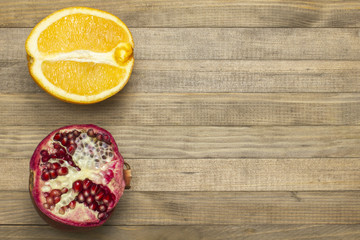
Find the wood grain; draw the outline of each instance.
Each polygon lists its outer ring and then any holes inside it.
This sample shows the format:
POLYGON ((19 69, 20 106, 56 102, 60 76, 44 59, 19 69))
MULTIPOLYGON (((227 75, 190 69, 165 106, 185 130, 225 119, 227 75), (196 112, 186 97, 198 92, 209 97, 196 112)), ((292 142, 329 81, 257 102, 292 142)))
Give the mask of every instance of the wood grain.
POLYGON ((0 27, 32 27, 43 18, 54 11, 71 6, 84 6, 96 8, 111 12, 121 18, 129 27, 360 27, 358 20, 360 15, 358 9, 360 5, 358 2, 349 0, 343 1, 336 0, 332 1, 320 0, 312 1, 249 0, 234 1, 226 0, 208 0, 192 1, 188 0, 178 1, 173 0, 169 1, 163 0, 159 1, 123 0, 119 6, 118 1, 114 0, 101 1, 99 0, 92 1, 86 0, 78 1, 62 0, 58 1, 54 0, 44 1, 39 2, 20 0, 9 2, 4 0, 0 5, 0 19, 2 19, 0 27))
MULTIPOLYGON (((204 225, 211 224, 218 225, 241 224, 358 224, 360 220, 360 191, 304 192, 131 192, 127 191, 120 200, 116 210, 106 225, 204 225)), ((37 215, 27 192, 2 191, 0 197, 0 224, 46 224, 43 220, 37 215)))
MULTIPOLYGON (((360 126, 333 126, 275 127, 208 127, 190 126, 174 127, 162 126, 150 127, 140 126, 136 127, 112 126, 100 125, 112 133, 119 146, 120 151, 126 159, 170 158, 174 159, 181 158, 218 158, 222 159, 227 158, 316 158, 337 157, 341 158, 350 157, 360 158, 360 126)), ((44 126, 38 125, 30 126, 23 125, 19 126, 0 126, 0 140, 2 144, 0 151, 0 158, 4 159, 15 158, 29 159, 37 145, 46 135, 61 125, 56 126, 44 126)))
POLYGON ((3 240, 18 239, 32 239, 55 240, 64 240, 77 239, 81 240, 96 239, 102 240, 115 239, 120 240, 124 239, 141 240, 145 239, 150 240, 166 239, 173 240, 181 240, 185 239, 194 240, 202 239, 215 240, 231 240, 235 239, 258 240, 266 239, 277 240, 291 240, 295 239, 310 240, 358 240, 360 237, 359 225, 297 225, 220 225, 190 226, 104 226, 93 231, 82 233, 73 233, 57 231, 48 226, 0 226, 0 230, 3 240))
POLYGON ((141 93, 131 94, 121 93, 107 100, 95 105, 79 105, 64 103, 45 93, 38 94, 0 94, 0 108, 3 112, 0 121, 1 126, 18 125, 46 125, 84 123, 90 122, 106 125, 136 126, 143 125, 151 126, 158 125, 172 126, 176 125, 197 126, 246 126, 251 125, 255 126, 286 125, 360 125, 360 93, 344 93, 340 94, 330 93, 281 93, 277 94, 255 93, 236 93, 232 94, 218 93, 151 94, 141 93))
MULTIPOLYGON (((360 45, 359 28, 354 28, 343 29, 341 28, 322 28, 318 29, 308 28, 198 28, 132 28, 131 31, 133 35, 135 43, 134 55, 135 59, 146 60, 267 60, 360 60, 360 45)), ((24 45, 27 38, 31 30, 27 28, 0 28, 0 59, 3 61, 24 60, 26 55, 24 45)))
MULTIPOLYGON (((327 61, 301 60, 297 61, 275 60, 263 60, 259 61, 245 60, 137 60, 130 80, 121 93, 201 93, 281 93, 292 92, 296 93, 307 92, 319 92, 323 93, 330 92, 360 92, 360 82, 358 78, 360 74, 360 61, 327 61)), ((0 78, 2 82, 0 86, 0 93, 20 94, 25 93, 43 93, 42 89, 36 85, 28 73, 26 59, 0 62, 0 78)))
MULTIPOLYGON (((131 184, 131 191, 245 191, 313 191, 332 190, 336 191, 349 190, 360 190, 360 158, 311 158, 309 159, 131 159, 126 161, 131 165, 133 178, 131 184)), ((29 159, 6 159, 0 159, 2 167, 2 173, 0 176, 0 190, 22 191, 26 191, 29 179, 27 172, 29 171, 29 159), (22 171, 23 175, 15 174, 22 171)))

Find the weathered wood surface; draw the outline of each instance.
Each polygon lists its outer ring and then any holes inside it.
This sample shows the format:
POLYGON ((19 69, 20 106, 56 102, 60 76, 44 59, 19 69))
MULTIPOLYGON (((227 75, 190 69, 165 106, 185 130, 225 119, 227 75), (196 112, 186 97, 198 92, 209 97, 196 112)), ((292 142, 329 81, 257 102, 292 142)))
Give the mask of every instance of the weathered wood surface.
MULTIPOLYGON (((130 80, 121 93, 245 93, 340 93, 360 93, 360 61, 330 61, 300 60, 296 61, 286 60, 212 60, 137 60, 130 80)), ((0 76, 2 83, 0 87, 0 93, 16 94, 27 93, 43 93, 42 89, 36 85, 28 73, 26 59, 0 62, 0 76)))
MULTIPOLYGON (((360 190, 360 158, 332 158, 280 159, 164 159, 130 159, 126 161, 131 165, 133 177, 131 191, 173 191, 184 191, 188 192, 193 191, 301 191, 332 190, 336 191, 351 190, 360 190)), ((0 184, 0 191, 27 191, 29 178, 27 173, 29 168, 29 159, 1 159, 2 173, 0 184), (24 174, 19 175, 13 175, 13 169, 24 174)))
MULTIPOLYGON (((189 192, 135 192, 127 191, 120 200, 116 210, 106 225, 204 225, 211 224, 218 225, 241 224, 360 224, 360 191, 302 192, 189 192)), ((0 220, 1 224, 34 225, 44 225, 45 223, 36 213, 29 198, 29 192, 2 191, 0 197, 0 220)))
MULTIPOLYGON (((172 127, 166 126, 146 127, 142 126, 136 127, 125 127, 101 125, 112 132, 125 159, 152 159, 169 158, 173 159, 198 158, 196 159, 219 158, 325 158, 360 158, 360 126, 339 126, 333 127, 329 126, 279 127, 206 127, 192 126, 172 127)), ((60 126, 5 126, 0 128, 0 141, 3 145, 0 149, 0 158, 4 159, 15 158, 29 158, 40 141, 50 132, 60 126)), ((170 166, 164 165, 164 170, 170 166)))
POLYGON ((29 239, 60 240, 84 240, 93 239, 106 240, 110 239, 125 240, 132 239, 132 240, 155 239, 184 240, 182 239, 197 240, 205 240, 209 239, 220 240, 232 240, 236 239, 257 240, 261 239, 282 240, 291 240, 295 239, 308 240, 358 240, 360 237, 359 225, 297 225, 293 224, 289 225, 247 225, 204 225, 200 226, 196 225, 190 226, 104 226, 88 233, 59 232, 48 226, 0 226, 0 231, 2 234, 2 240, 21 239, 25 236, 29 239))
MULTIPOLYGON (((134 28, 129 30, 131 30, 135 43, 134 56, 136 60, 253 60, 360 60, 360 36, 358 28, 322 28, 318 29, 310 28, 134 28)), ((25 50, 25 41, 31 30, 30 28, 0 28, 0 60, 5 61, 24 60, 26 55, 25 50)))
POLYGON ((0 19, 2 19, 0 27, 32 27, 43 18, 54 11, 63 8, 71 6, 83 6, 96 8, 110 12, 121 18, 125 23, 131 27, 359 27, 359 11, 360 3, 356 1, 344 0, 334 0, 330 1, 326 0, 295 1, 289 0, 242 0, 238 1, 224 0, 200 0, 196 1, 186 0, 179 1, 171 0, 150 0, 145 1, 137 0, 125 0, 120 3, 115 0, 98 0, 92 1, 88 0, 76 1, 67 0, 29 1, 23 0, 7 1, 3 0, 0 4, 0 19))
POLYGON ((98 104, 85 106, 65 103, 60 101, 45 93, 36 94, 0 94, 0 108, 2 109, 1 126, 14 125, 31 125, 40 126, 60 124, 72 124, 76 122, 82 123, 90 121, 103 125, 132 126, 157 126, 161 125, 172 126, 214 126, 269 126, 298 125, 302 126, 315 125, 360 125, 360 93, 354 93, 264 93, 175 93, 171 94, 161 93, 141 93, 131 94, 121 93, 109 99, 98 104))

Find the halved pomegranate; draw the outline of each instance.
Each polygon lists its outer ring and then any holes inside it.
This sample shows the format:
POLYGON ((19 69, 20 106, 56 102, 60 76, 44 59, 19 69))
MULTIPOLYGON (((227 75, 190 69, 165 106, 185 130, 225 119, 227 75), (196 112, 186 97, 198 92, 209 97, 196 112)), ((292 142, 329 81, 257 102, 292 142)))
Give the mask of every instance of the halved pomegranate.
MULTIPOLYGON (((41 216, 53 226, 61 226, 71 228, 88 228, 100 226, 107 220, 123 193, 126 184, 131 176, 128 172, 124 172, 124 160, 118 150, 117 144, 109 132, 95 125, 73 125, 58 129, 49 134, 36 148, 30 162, 30 194, 37 209, 41 216)), ((129 169, 128 163, 125 167, 129 169)))

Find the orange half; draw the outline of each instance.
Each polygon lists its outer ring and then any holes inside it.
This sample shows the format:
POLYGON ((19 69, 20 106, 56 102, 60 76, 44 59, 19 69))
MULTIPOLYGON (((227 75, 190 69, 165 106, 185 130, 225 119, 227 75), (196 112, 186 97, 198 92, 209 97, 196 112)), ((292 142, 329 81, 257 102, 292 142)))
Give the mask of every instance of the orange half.
POLYGON ((72 7, 60 10, 48 16, 35 26, 28 38, 25 45, 28 58, 28 64, 30 73, 35 82, 47 92, 63 101, 82 104, 88 104, 101 101, 117 93, 125 86, 129 79, 133 68, 134 62, 133 52, 134 44, 132 36, 126 25, 117 17, 109 13, 100 10, 83 7, 72 7))

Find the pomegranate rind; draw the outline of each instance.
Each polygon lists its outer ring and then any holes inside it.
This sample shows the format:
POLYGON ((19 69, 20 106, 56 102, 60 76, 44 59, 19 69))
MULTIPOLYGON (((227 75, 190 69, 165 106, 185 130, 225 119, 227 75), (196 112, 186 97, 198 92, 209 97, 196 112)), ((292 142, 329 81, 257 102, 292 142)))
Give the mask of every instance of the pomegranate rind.
POLYGON ((119 151, 116 143, 112 135, 106 130, 95 125, 89 124, 83 125, 73 125, 67 126, 57 129, 52 132, 40 142, 34 152, 30 161, 29 192, 36 209, 41 217, 51 225, 58 228, 72 230, 76 230, 80 228, 87 229, 91 229, 102 225, 110 218, 112 211, 113 211, 122 195, 125 188, 125 182, 123 174, 124 160, 119 151), (40 158, 40 152, 48 143, 53 141, 54 135, 60 131, 71 131, 75 129, 79 131, 83 130, 94 129, 94 131, 108 135, 110 140, 116 162, 114 171, 113 188, 111 189, 114 194, 115 198, 111 205, 108 206, 108 210, 105 212, 109 215, 106 219, 102 220, 97 219, 92 222, 81 222, 62 218, 57 216, 47 209, 45 209, 40 199, 41 195, 40 185, 41 181, 40 158))

